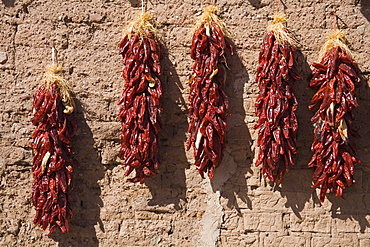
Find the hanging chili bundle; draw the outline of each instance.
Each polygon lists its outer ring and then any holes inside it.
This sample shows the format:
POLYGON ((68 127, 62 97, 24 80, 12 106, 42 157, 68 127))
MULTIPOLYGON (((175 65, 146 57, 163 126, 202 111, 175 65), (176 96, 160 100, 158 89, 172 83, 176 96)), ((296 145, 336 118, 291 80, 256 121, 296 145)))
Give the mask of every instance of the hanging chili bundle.
POLYGON ((255 110, 258 117, 258 121, 254 128, 259 128, 258 137, 258 143, 259 151, 256 166, 262 165, 262 173, 264 177, 280 184, 282 180, 283 173, 289 171, 289 164, 294 165, 294 160, 293 155, 297 153, 296 146, 296 133, 298 128, 298 124, 295 112, 298 104, 293 89, 295 82, 301 79, 297 74, 295 66, 294 53, 296 50, 295 41, 292 35, 284 25, 286 22, 286 18, 284 14, 276 14, 273 21, 267 28, 268 31, 263 42, 262 48, 259 54, 259 64, 255 81, 259 84, 260 93, 255 103, 255 110))
POLYGON ((141 13, 139 19, 130 24, 123 39, 120 44, 120 49, 119 53, 122 55, 124 68, 122 75, 124 79, 124 89, 119 103, 120 107, 118 116, 121 121, 122 130, 121 139, 121 147, 119 152, 119 156, 123 161, 124 166, 126 167, 125 176, 127 176, 135 169, 135 177, 127 180, 131 182, 138 182, 143 183, 147 177, 151 177, 155 176, 159 161, 159 132, 161 128, 160 115, 161 107, 160 100, 162 93, 162 86, 159 77, 161 74, 160 60, 161 54, 161 49, 160 44, 156 36, 156 31, 151 22, 151 18, 149 13, 141 13))
POLYGON ((190 134, 187 145, 187 150, 193 147, 195 159, 195 164, 198 168, 200 174, 204 179, 204 173, 208 173, 209 178, 212 179, 214 172, 214 168, 218 166, 222 159, 225 146, 225 130, 227 126, 226 119, 230 116, 226 112, 228 108, 228 100, 223 88, 226 81, 226 62, 225 53, 227 49, 230 49, 232 55, 232 48, 225 37, 227 34, 224 23, 215 15, 217 7, 212 5, 205 8, 203 14, 199 19, 196 25, 192 41, 190 54, 192 59, 195 60, 193 67, 193 74, 188 81, 191 86, 189 98, 190 105, 189 114, 189 126, 188 131, 190 134))
POLYGON ((330 38, 325 44, 320 52, 322 59, 320 63, 313 63, 314 68, 309 86, 319 88, 317 92, 311 100, 309 107, 310 111, 316 107, 319 108, 311 119, 314 126, 314 140, 311 149, 314 153, 311 160, 307 166, 316 168, 313 177, 316 182, 312 187, 321 187, 320 195, 320 199, 323 203, 327 191, 335 192, 336 196, 343 197, 343 190, 346 186, 350 186, 355 182, 353 178, 355 164, 360 164, 360 161, 355 157, 356 153, 356 148, 353 138, 358 137, 358 133, 352 126, 354 119, 352 109, 358 106, 355 95, 355 84, 360 82, 359 73, 359 68, 353 59, 345 42, 345 38, 343 32, 336 30, 330 34, 330 38))
POLYGON ((70 203, 71 174, 74 162, 71 140, 77 128, 75 117, 73 113, 75 106, 69 90, 69 84, 60 76, 61 67, 54 65, 50 65, 47 69, 43 83, 39 87, 34 95, 33 104, 33 116, 30 122, 37 127, 32 135, 33 143, 31 143, 34 153, 32 171, 34 180, 32 191, 32 202, 36 209, 36 215, 33 222, 44 230, 49 226, 49 232, 47 236, 51 234, 58 228, 64 233, 69 232, 69 226, 68 221, 72 214, 70 203))

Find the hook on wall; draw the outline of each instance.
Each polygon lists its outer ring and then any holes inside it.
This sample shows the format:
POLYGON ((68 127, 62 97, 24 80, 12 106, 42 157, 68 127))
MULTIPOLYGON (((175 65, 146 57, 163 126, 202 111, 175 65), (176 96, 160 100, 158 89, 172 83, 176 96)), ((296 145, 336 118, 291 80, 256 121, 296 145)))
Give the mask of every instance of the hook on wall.
POLYGON ((54 46, 52 46, 52 63, 53 65, 56 64, 56 50, 54 46))
POLYGON ((333 15, 333 29, 340 29, 347 28, 348 26, 343 19, 338 16, 337 13, 338 8, 334 8, 336 9, 329 13, 332 15, 333 15))
POLYGON ((52 65, 58 65, 57 55, 57 51, 55 47, 55 43, 53 39, 49 44, 50 44, 51 48, 51 59, 52 65))

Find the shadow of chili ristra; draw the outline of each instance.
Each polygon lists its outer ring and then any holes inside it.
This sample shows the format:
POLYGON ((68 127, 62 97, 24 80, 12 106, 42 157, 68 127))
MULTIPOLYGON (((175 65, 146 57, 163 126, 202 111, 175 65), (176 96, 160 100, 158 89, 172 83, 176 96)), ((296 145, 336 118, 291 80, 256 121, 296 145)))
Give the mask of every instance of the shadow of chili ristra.
MULTIPOLYGON (((359 67, 361 71, 361 81, 359 85, 356 85, 356 97, 359 107, 352 110, 356 120, 353 122, 354 128, 358 127, 361 138, 357 138, 354 140, 357 145, 357 156, 362 163, 362 165, 356 165, 354 171, 355 184, 345 189, 343 194, 346 199, 337 198, 333 195, 328 194, 327 199, 332 203, 331 210, 332 218, 343 220, 358 221, 359 230, 363 234, 370 226, 368 219, 370 212, 370 197, 369 193, 370 189, 370 148, 369 144, 370 136, 370 127, 369 123, 370 109, 370 87, 369 83, 370 79, 370 72, 367 59, 361 54, 366 54, 365 52, 360 50, 361 51, 354 51, 355 55, 355 60, 358 60, 359 67)), ((370 22, 370 0, 356 0, 355 5, 360 8, 362 15, 370 22)), ((366 41, 362 40, 365 45, 366 41)), ((364 47, 362 44, 360 48, 364 47)))
POLYGON ((249 0, 250 4, 255 8, 257 8, 257 9, 262 7, 261 4, 261 0, 249 0))
POLYGON ((187 130, 187 108, 185 111, 185 101, 182 95, 182 88, 179 77, 175 69, 173 62, 170 60, 168 48, 162 44, 162 52, 163 56, 161 61, 162 73, 161 79, 163 87, 163 92, 161 101, 163 109, 161 116, 162 128, 160 132, 160 164, 155 177, 146 179, 145 183, 150 190, 152 197, 148 203, 149 206, 165 206, 173 204, 176 210, 181 210, 186 201, 186 180, 185 171, 189 166, 185 152, 184 144, 186 140, 185 134, 187 130))
POLYGON ((73 168, 72 193, 72 198, 71 205, 73 216, 70 220, 70 233, 64 234, 57 231, 49 237, 60 243, 59 246, 83 246, 98 247, 99 244, 94 226, 98 224, 102 232, 105 232, 103 224, 100 218, 100 208, 103 207, 103 202, 100 197, 101 193, 101 189, 98 183, 104 176, 104 168, 98 156, 97 150, 93 147, 95 143, 92 132, 85 118, 85 113, 80 101, 75 98, 77 110, 77 120, 78 130, 76 135, 73 139, 73 145, 75 152, 74 156, 78 162, 73 168))
MULTIPOLYGON (((224 152, 224 158, 216 169, 213 179, 210 181, 212 186, 213 191, 220 191, 221 196, 227 199, 227 207, 236 209, 240 213, 240 207, 237 201, 237 197, 245 203, 249 209, 252 209, 252 203, 247 195, 248 189, 247 183, 245 175, 248 173, 253 174, 251 167, 254 157, 254 153, 251 149, 252 142, 250 132, 245 121, 247 113, 245 108, 244 95, 245 97, 244 88, 246 84, 250 83, 249 75, 238 53, 236 45, 230 40, 229 41, 235 51, 232 57, 228 52, 226 57, 228 67, 227 72, 226 83, 224 89, 229 101, 229 108, 227 112, 230 113, 230 117, 227 119, 228 127, 226 131, 226 148, 224 152)), ((254 108, 249 110, 253 112, 254 108)))
POLYGON ((359 3, 360 5, 360 10, 364 17, 369 21, 370 21, 370 1, 368 0, 356 0, 358 5, 359 3))
MULTIPOLYGON (((355 117, 353 124, 354 127, 359 129, 360 138, 355 138, 354 141, 357 146, 357 157, 362 163, 362 165, 356 165, 354 171, 354 180, 357 182, 351 186, 346 188, 343 192, 345 199, 339 198, 331 194, 327 194, 327 199, 332 203, 331 210, 331 216, 335 219, 357 221, 358 223, 359 232, 364 233, 370 226, 368 219, 370 212, 370 197, 369 193, 370 185, 370 148, 368 140, 370 140, 370 127, 369 123, 370 109, 370 88, 369 83, 370 75, 370 71, 366 65, 360 63, 359 65, 361 72, 361 82, 355 88, 356 97, 359 107, 352 110, 355 117)), ((366 63, 368 61, 361 60, 362 63, 366 63)), ((359 57, 355 55, 355 59, 359 57)))
POLYGON ((2 3, 7 7, 14 7, 15 5, 15 0, 2 0, 2 3))
POLYGON ((298 103, 298 108, 296 113, 298 121, 297 142, 297 155, 295 155, 295 166, 290 166, 290 171, 284 174, 283 180, 280 188, 276 186, 275 190, 279 191, 282 197, 286 197, 285 207, 291 209, 297 217, 301 219, 300 212, 304 209, 305 205, 312 197, 316 197, 315 190, 311 188, 313 170, 307 166, 312 156, 312 152, 310 150, 313 139, 313 126, 311 122, 311 117, 314 112, 309 110, 308 107, 310 100, 315 90, 309 88, 309 84, 311 73, 311 68, 301 50, 298 48, 294 54, 298 72, 303 79, 295 83, 294 90, 298 103))
MULTIPOLYGON (((249 0, 249 2, 255 9, 259 9, 266 6, 267 5, 275 5, 275 1, 270 1, 254 0, 249 0)), ((279 2, 284 9, 286 9, 287 8, 285 2, 287 1, 279 0, 279 2)))

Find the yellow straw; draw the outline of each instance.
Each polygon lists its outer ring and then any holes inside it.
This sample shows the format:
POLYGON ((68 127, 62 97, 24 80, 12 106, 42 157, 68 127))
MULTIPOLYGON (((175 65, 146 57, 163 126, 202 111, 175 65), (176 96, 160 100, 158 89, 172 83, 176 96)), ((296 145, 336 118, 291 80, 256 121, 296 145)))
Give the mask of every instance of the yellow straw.
POLYGON ((51 64, 46 67, 46 71, 44 75, 43 82, 44 84, 49 86, 53 83, 54 83, 59 87, 62 99, 63 106, 65 107, 64 113, 69 114, 73 112, 75 108, 75 104, 73 99, 70 93, 70 85, 68 81, 64 79, 60 73, 62 71, 62 67, 55 64, 51 64))
POLYGON ((124 35, 128 35, 130 38, 132 34, 138 34, 143 36, 147 36, 149 32, 156 34, 157 34, 157 30, 156 29, 153 25, 153 20, 149 12, 143 12, 139 14, 139 18, 130 23, 125 30, 124 35))
POLYGON ((291 45, 294 46, 298 43, 297 42, 290 33, 287 32, 285 25, 287 21, 286 19, 286 15, 283 13, 278 13, 274 15, 274 19, 267 27, 268 32, 273 31, 274 33, 274 35, 276 39, 279 43, 287 42, 291 45))
POLYGON ((324 57, 325 53, 331 49, 331 48, 339 46, 340 47, 347 51, 350 55, 351 54, 350 50, 347 45, 346 46, 347 41, 345 37, 344 32, 339 30, 334 30, 329 33, 329 38, 324 44, 321 48, 319 54, 319 58, 320 60, 324 57))
POLYGON ((209 24, 210 25, 212 23, 216 23, 219 27, 220 25, 221 30, 225 36, 230 37, 230 34, 227 32, 225 23, 216 16, 218 15, 215 14, 218 9, 217 6, 212 5, 208 5, 210 6, 205 7, 202 15, 198 18, 196 23, 194 27, 194 31, 198 29, 200 27, 205 23, 209 24))

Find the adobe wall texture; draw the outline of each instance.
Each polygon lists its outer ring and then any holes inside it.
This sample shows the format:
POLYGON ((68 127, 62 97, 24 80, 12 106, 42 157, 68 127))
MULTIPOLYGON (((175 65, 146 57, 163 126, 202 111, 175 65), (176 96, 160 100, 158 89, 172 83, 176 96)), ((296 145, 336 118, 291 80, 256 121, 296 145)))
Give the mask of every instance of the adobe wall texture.
POLYGON ((49 0, 1 0, 0 5, 0 153, 0 245, 5 246, 284 246, 370 246, 370 116, 370 89, 365 79, 356 90, 360 106, 355 112, 362 139, 358 140, 358 155, 364 164, 355 168, 356 185, 345 190, 346 200, 329 195, 323 204, 319 202, 317 190, 311 188, 313 170, 306 167, 311 155, 310 147, 313 137, 310 121, 312 114, 306 107, 315 90, 308 88, 308 79, 311 69, 310 63, 317 60, 318 52, 332 26, 332 10, 337 9, 340 27, 345 30, 354 55, 367 80, 370 73, 370 6, 353 0, 284 0, 289 27, 300 41, 300 48, 296 55, 300 72, 303 78, 295 87, 300 107, 297 112, 299 121, 297 164, 284 177, 282 185, 273 187, 261 177, 260 169, 253 166, 256 155, 256 138, 254 104, 259 89, 254 82, 258 54, 267 25, 275 9, 273 0, 217 0, 219 15, 228 26, 236 52, 235 56, 228 56, 229 71, 226 90, 230 103, 230 114, 225 156, 212 181, 201 179, 193 163, 192 152, 185 151, 189 86, 187 80, 192 64, 189 54, 192 27, 196 17, 209 1, 183 0, 151 0, 147 5, 158 22, 158 28, 165 48, 162 62, 164 91, 163 98, 163 127, 160 143, 162 161, 157 176, 142 185, 127 183, 123 177, 124 169, 117 157, 119 146, 120 124, 117 118, 118 100, 122 91, 121 58, 118 54, 118 46, 124 27, 142 11, 135 0, 114 0, 71 1, 49 0), (46 65, 50 62, 51 44, 55 44, 58 51, 58 59, 65 69, 65 77, 72 82, 77 105, 79 130, 73 142, 80 165, 74 167, 71 231, 67 234, 55 233, 50 237, 32 223, 35 212, 30 201, 32 178, 31 167, 32 151, 29 145, 33 127, 30 122, 32 97, 46 65))

